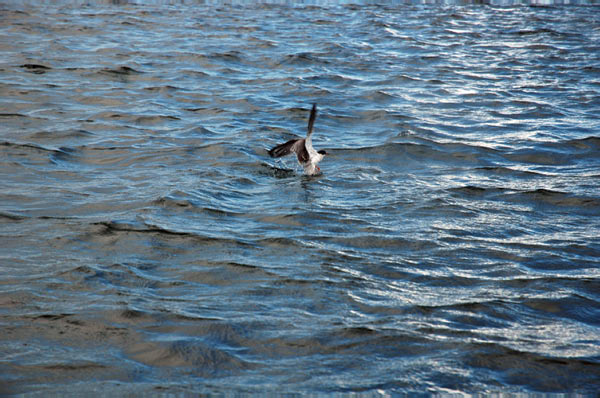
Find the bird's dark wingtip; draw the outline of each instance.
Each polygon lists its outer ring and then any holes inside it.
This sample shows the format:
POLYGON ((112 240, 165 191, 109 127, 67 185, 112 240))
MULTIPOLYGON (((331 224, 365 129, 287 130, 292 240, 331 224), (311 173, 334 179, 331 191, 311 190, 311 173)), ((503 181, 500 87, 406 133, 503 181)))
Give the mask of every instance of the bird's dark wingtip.
POLYGON ((269 150, 269 155, 274 158, 281 157, 290 154, 293 150, 294 146, 298 140, 297 139, 293 139, 281 144, 280 144, 269 150))
POLYGON ((308 124, 307 132, 307 136, 310 136, 312 133, 314 123, 316 118, 317 108, 316 103, 313 103, 312 109, 311 110, 309 119, 308 124))

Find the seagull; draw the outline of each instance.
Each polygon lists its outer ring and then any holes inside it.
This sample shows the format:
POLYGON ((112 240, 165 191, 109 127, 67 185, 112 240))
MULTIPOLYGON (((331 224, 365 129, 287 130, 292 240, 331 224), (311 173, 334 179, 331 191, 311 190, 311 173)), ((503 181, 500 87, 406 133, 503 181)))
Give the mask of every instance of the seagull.
POLYGON ((321 169, 317 165, 324 157, 328 153, 324 150, 316 151, 313 147, 311 138, 317 110, 316 108, 316 104, 313 104, 310 114, 306 138, 300 139, 292 139, 269 150, 269 155, 275 158, 285 156, 291 154, 292 152, 296 154, 299 163, 304 169, 305 174, 312 175, 319 173, 321 169))

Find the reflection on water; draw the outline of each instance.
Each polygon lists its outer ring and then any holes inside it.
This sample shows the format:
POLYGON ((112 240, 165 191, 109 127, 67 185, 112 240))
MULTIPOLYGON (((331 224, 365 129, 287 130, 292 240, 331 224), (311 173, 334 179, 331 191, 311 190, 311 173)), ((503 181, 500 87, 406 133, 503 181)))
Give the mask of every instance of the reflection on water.
POLYGON ((228 393, 266 391, 396 393, 597 393, 600 378, 599 343, 600 173, 599 71, 600 16, 592 6, 538 7, 461 4, 450 6, 325 4, 313 5, 150 5, 113 1, 99 5, 1 4, 0 117, 0 229, 1 393, 61 394, 103 391, 111 393, 228 393), (311 103, 320 105, 313 142, 328 152, 319 176, 304 177, 294 158, 270 159, 266 149, 304 133, 311 103))

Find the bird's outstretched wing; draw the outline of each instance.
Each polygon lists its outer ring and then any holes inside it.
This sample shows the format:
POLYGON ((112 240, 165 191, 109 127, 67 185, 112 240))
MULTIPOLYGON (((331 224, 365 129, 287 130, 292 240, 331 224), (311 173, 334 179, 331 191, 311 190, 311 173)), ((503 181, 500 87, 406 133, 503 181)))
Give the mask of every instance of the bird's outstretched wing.
POLYGON ((269 151, 269 155, 276 158, 288 155, 292 153, 296 153, 299 162, 304 163, 309 160, 309 154, 305 146, 305 139, 293 139, 287 142, 276 146, 269 151))
POLYGON ((275 158, 285 156, 292 153, 296 153, 298 160, 301 164, 307 163, 310 159, 309 148, 312 149, 311 138, 312 133, 317 111, 316 104, 313 104, 309 118, 307 135, 306 139, 292 139, 269 150, 269 155, 275 158))
POLYGON ((309 119, 308 124, 307 138, 311 136, 313 130, 313 126, 316 118, 317 109, 316 108, 316 104, 313 104, 310 115, 309 119))

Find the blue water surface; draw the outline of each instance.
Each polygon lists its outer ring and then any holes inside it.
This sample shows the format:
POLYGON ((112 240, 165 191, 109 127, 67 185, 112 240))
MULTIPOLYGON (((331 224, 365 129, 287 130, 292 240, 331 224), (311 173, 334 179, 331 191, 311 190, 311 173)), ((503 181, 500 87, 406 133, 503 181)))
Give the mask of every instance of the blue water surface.
POLYGON ((600 388, 600 14, 593 3, 562 5, 541 2, 492 4, 336 3, 93 3, 0 2, 0 394, 32 396, 98 394, 112 395, 283 392, 303 394, 358 393, 366 395, 437 394, 510 394, 565 393, 593 397, 600 388), (328 152, 318 176, 304 176, 294 157, 271 159, 266 151, 275 145, 304 135, 312 103, 318 107, 313 144, 328 152))

